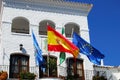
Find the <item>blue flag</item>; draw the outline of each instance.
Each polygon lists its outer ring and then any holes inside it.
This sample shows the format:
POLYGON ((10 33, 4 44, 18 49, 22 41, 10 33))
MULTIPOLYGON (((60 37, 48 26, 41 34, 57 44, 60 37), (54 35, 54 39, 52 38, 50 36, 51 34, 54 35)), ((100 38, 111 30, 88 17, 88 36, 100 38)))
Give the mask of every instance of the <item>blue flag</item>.
POLYGON ((72 42, 78 47, 80 52, 88 57, 89 60, 95 64, 96 64, 100 65, 101 63, 101 59, 105 58, 104 57, 104 56, 101 52, 96 49, 86 41, 80 37, 77 33, 74 32, 73 34, 73 38, 72 42))
POLYGON ((42 52, 39 46, 35 36, 33 32, 32 30, 32 32, 33 44, 35 49, 35 53, 36 65, 40 65, 39 66, 43 64, 44 60, 42 54, 42 52))

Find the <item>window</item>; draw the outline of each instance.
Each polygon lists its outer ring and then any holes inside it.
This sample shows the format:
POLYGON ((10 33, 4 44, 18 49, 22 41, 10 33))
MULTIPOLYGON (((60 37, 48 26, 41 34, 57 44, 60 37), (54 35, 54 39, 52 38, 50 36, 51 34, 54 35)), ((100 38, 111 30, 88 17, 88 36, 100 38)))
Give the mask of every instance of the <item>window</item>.
POLYGON ((17 33, 22 33, 29 34, 29 21, 25 18, 22 17, 18 17, 12 20, 12 30, 10 31, 17 33))
POLYGON ((45 58, 45 63, 39 67, 40 72, 39 76, 41 77, 39 78, 46 77, 57 77, 57 58, 52 56, 47 57, 49 56, 43 56, 44 60, 45 58))
POLYGON ((45 20, 39 23, 39 34, 42 35, 47 35, 47 24, 48 24, 53 28, 55 29, 55 26, 53 22, 49 20, 45 20))
POLYGON ((69 23, 65 25, 65 36, 68 37, 72 38, 72 33, 75 32, 79 34, 80 33, 79 29, 80 30, 78 25, 74 23, 69 23))
POLYGON ((67 61, 67 71, 68 75, 67 73, 69 79, 69 77, 74 77, 79 80, 84 80, 84 75, 83 64, 83 60, 77 59, 76 58, 76 63, 74 59, 75 58, 68 58, 67 61))
POLYGON ((20 72, 29 72, 29 55, 21 53, 14 53, 10 55, 10 78, 19 78, 20 72))

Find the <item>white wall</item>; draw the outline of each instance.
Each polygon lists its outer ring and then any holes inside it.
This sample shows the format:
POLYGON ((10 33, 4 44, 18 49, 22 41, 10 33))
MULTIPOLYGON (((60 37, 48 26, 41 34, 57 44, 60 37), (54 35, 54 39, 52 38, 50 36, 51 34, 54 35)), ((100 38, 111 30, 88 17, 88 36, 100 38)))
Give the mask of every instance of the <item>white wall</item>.
MULTIPOLYGON (((2 19, 1 21, 2 17, 2 8, 3 10, 2 0, 0 0, 0 55, 2 55, 1 50, 1 27, 2 19)), ((4 57, 0 56, 0 59, 4 57)), ((0 63, 2 63, 1 61, 0 63)))
MULTIPOLYGON (((47 51, 44 50, 44 45, 43 40, 46 38, 43 38, 43 36, 38 35, 38 30, 39 22, 43 20, 50 20, 54 22, 57 28, 55 29, 60 32, 61 32, 62 27, 66 24, 70 22, 73 22, 79 25, 80 27, 80 33, 83 38, 89 42, 89 33, 87 17, 85 16, 81 16, 71 15, 56 13, 44 12, 31 10, 19 9, 12 8, 6 7, 4 7, 2 22, 2 48, 1 52, 5 52, 7 55, 9 57, 11 53, 18 52, 20 52, 19 48, 19 44, 23 44, 23 46, 27 51, 27 52, 30 56, 30 66, 35 66, 34 51, 31 35, 31 30, 30 30, 29 34, 25 34, 13 33, 11 32, 11 28, 12 20, 16 17, 20 17, 18 16, 24 17, 28 19, 30 24, 30 29, 34 29, 33 30, 34 32, 38 41, 39 45, 43 52, 43 54, 47 54, 47 51)), ((81 56, 80 56, 84 61, 84 69, 87 70, 93 70, 93 64, 89 61, 85 55, 81 54, 81 56)), ((60 54, 51 52, 50 54, 58 57, 58 65, 59 63, 59 55, 60 54)), ((4 63, 5 65, 9 65, 9 61, 7 57, 5 57, 4 63)), ((67 57, 69 57, 73 55, 67 54, 67 57)), ((3 62, 2 58, 0 58, 0 61, 3 62)), ((63 63, 62 66, 64 66, 67 64, 63 63)), ((0 63, 1 66, 3 64, 1 63, 0 63)))
POLYGON ((104 75, 107 79, 108 80, 120 80, 117 78, 120 78, 118 75, 120 74, 120 67, 108 66, 99 66, 97 67, 98 66, 94 67, 95 72, 96 71, 99 71, 101 76, 103 73, 104 75))
MULTIPOLYGON (((39 37, 38 34, 38 30, 39 22, 43 20, 50 20, 54 22, 55 22, 56 27, 57 27, 56 29, 60 32, 61 29, 60 28, 66 24, 70 22, 73 22, 79 25, 80 27, 81 36, 89 42, 89 32, 88 28, 87 17, 83 16, 68 15, 66 14, 51 13, 47 12, 36 11, 28 10, 20 9, 16 9, 5 7, 4 10, 3 15, 4 13, 3 18, 3 20, 2 20, 4 24, 3 23, 4 28, 3 26, 3 32, 2 30, 3 34, 3 44, 4 44, 3 47, 10 47, 12 48, 12 45, 10 46, 7 45, 10 44, 13 42, 13 46, 17 47, 15 48, 19 47, 20 42, 21 43, 24 43, 24 47, 28 48, 26 47, 28 47, 32 48, 32 44, 29 43, 32 43, 31 36, 30 37, 31 31, 30 34, 26 35, 16 34, 16 35, 11 32, 11 26, 12 20, 16 17, 20 16, 24 17, 28 19, 30 23, 30 28, 33 28, 35 33, 37 37, 39 37), (5 39, 6 40, 11 41, 9 42, 4 43, 5 39), (15 42, 17 43, 14 43, 15 42)), ((15 52, 12 50, 14 49, 12 49, 8 48, 11 49, 6 51, 8 51, 7 53, 15 52)), ((31 51, 27 50, 30 55, 31 51)), ((84 55, 83 57, 82 55, 81 57, 85 59, 84 55)), ((36 38, 39 39, 39 43, 40 42, 40 38, 36 38)), ((87 66, 86 69, 88 68, 87 66)))

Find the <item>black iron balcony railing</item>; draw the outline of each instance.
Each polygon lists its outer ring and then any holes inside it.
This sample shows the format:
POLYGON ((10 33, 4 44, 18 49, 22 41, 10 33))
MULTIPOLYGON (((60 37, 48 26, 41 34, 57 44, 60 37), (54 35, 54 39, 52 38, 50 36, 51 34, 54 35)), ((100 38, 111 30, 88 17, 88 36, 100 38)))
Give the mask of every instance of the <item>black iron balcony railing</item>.
MULTIPOLYGON (((99 74, 99 76, 102 76, 106 77, 107 76, 105 71, 101 71, 89 70, 84 70, 84 74, 85 80, 92 80, 93 78, 93 76, 95 76, 99 74)), ((0 71, 7 71, 7 72, 9 76, 9 65, 0 65, 0 71)), ((36 69, 40 69, 35 67, 35 66, 31 66, 30 65, 29 70, 31 73, 35 73, 35 74, 39 73, 40 72, 36 69)), ((67 76, 67 71, 66 73, 67 69, 68 68, 63 67, 59 70, 61 70, 65 71, 65 73, 61 73, 66 75, 63 75, 65 80, 66 80, 67 76)), ((58 66, 59 68, 61 67, 59 66, 58 66)), ((60 72, 61 71, 59 71, 59 72, 60 72)))

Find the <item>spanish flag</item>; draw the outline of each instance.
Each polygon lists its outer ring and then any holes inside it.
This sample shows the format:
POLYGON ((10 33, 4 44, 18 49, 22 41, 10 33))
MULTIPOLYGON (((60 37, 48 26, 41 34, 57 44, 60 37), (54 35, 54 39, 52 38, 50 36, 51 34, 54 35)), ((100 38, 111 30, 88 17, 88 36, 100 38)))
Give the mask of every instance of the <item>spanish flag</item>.
POLYGON ((78 57, 79 51, 79 50, 73 43, 68 40, 61 34, 56 31, 52 28, 51 27, 50 25, 46 26, 48 27, 47 36, 48 34, 48 51, 53 51, 62 52, 66 52, 71 53, 74 57, 74 58, 78 57))

